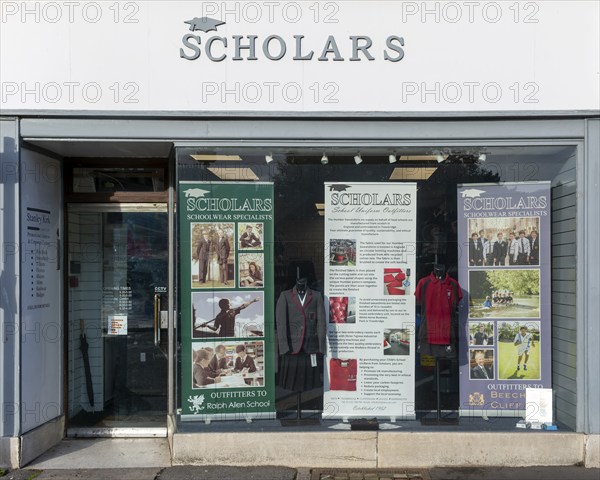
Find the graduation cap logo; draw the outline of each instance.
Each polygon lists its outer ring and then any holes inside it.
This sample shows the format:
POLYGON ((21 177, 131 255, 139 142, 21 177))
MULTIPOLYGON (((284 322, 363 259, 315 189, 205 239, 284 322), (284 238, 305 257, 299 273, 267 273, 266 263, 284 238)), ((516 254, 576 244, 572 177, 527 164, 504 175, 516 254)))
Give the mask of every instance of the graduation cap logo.
POLYGON ((190 25, 189 30, 194 32, 197 31, 208 32, 213 31, 217 31, 217 27, 226 23, 222 21, 206 17, 198 18, 200 17, 195 17, 192 19, 183 22, 190 25))
POLYGON ((477 189, 471 188, 473 189, 467 189, 461 192, 462 198, 479 198, 483 192, 484 193, 486 192, 485 191, 477 189))
POLYGON ((330 191, 344 192, 345 191, 349 188, 350 188, 350 185, 340 184, 334 184, 329 186, 330 191))
POLYGON ((185 197, 188 198, 192 197, 193 198, 204 198, 206 194, 211 192, 197 188, 193 188, 191 189, 184 190, 185 197))

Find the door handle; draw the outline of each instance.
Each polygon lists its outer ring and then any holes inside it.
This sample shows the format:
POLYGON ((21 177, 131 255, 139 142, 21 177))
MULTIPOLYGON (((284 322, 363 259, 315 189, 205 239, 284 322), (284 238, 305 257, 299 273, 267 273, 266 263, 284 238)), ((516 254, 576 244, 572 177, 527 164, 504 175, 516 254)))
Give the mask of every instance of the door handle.
POLYGON ((156 347, 160 344, 160 314, 161 298, 160 294, 156 293, 154 295, 154 341, 156 347))

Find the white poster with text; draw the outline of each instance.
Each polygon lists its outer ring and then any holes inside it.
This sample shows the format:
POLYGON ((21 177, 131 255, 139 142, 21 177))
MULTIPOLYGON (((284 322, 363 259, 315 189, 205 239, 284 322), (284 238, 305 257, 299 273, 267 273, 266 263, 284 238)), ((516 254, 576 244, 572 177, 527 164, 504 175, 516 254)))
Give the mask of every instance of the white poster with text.
POLYGON ((349 184, 325 183, 325 290, 328 314, 328 351, 325 366, 324 418, 385 417, 409 419, 414 418, 415 306, 414 296, 416 257, 416 183, 355 183, 349 184))

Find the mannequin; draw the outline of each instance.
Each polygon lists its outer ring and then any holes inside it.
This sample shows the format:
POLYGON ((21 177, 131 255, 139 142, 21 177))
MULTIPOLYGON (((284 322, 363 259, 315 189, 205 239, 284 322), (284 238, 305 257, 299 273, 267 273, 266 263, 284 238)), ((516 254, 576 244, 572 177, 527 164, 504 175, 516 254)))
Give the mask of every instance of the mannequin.
POLYGON ((441 281, 444 277, 446 272, 445 271, 445 266, 441 264, 435 264, 434 267, 433 271, 436 278, 441 281))
POLYGON ((458 315, 458 305, 462 298, 462 293, 460 285, 446 273, 445 265, 435 264, 430 275, 421 279, 417 285, 415 292, 417 304, 421 306, 421 324, 418 334, 419 344, 418 351, 424 354, 431 355, 437 358, 448 358, 456 356, 456 335, 458 315))
POLYGON ((299 278, 296 283, 296 287, 298 294, 302 296, 305 294, 307 287, 307 279, 305 278, 299 278))
POLYGON ((299 278, 294 287, 281 293, 276 306, 276 317, 278 344, 280 357, 279 384, 282 388, 299 392, 322 387, 323 356, 326 348, 326 336, 325 311, 322 295, 317 291, 312 290, 308 287, 306 278, 299 278))

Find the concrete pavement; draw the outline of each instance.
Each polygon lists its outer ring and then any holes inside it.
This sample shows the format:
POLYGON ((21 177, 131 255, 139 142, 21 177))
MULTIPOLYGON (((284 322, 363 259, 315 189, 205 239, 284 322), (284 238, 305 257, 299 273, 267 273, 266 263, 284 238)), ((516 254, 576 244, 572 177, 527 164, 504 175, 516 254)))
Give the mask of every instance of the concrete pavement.
POLYGON ((600 469, 587 469, 583 467, 571 466, 573 467, 538 467, 516 468, 461 468, 447 469, 443 468, 433 469, 429 471, 432 480, 478 480, 480 479, 491 480, 600 480, 600 469))
POLYGON ((419 480, 507 480, 511 479, 526 480, 600 480, 600 469, 588 469, 576 466, 564 467, 491 468, 435 468, 422 470, 416 469, 396 469, 374 470, 366 469, 338 470, 277 467, 239 467, 217 466, 177 466, 162 468, 78 469, 43 470, 24 469, 8 472, 1 480, 83 480, 257 480, 402 480, 406 479, 419 480))

